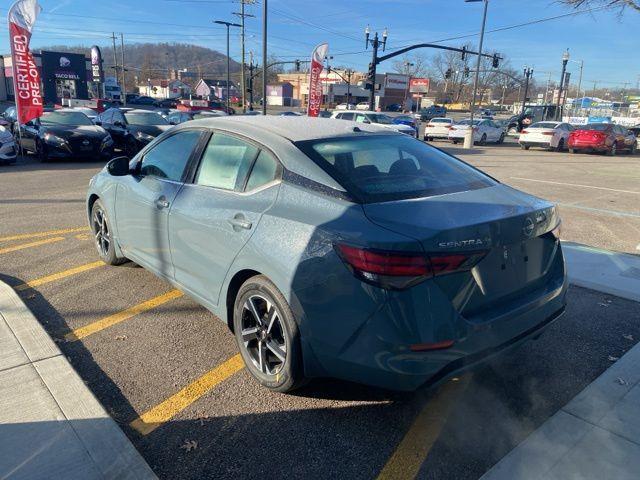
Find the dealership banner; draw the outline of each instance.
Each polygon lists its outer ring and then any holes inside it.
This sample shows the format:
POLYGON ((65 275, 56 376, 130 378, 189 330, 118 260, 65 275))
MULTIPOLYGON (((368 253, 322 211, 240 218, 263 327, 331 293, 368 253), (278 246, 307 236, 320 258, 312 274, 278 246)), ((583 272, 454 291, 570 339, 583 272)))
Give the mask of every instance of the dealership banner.
POLYGON ((19 123, 23 124, 34 118, 40 117, 43 112, 43 106, 40 77, 34 58, 29 47, 31 33, 37 17, 41 10, 36 0, 17 0, 10 9, 8 15, 9 30, 12 61, 14 91, 19 123))
POLYGON ((323 71, 324 59, 328 51, 328 45, 326 42, 315 47, 312 53, 311 60, 309 90, 307 115, 310 117, 317 117, 320 111, 323 97, 321 77, 322 71, 323 71))

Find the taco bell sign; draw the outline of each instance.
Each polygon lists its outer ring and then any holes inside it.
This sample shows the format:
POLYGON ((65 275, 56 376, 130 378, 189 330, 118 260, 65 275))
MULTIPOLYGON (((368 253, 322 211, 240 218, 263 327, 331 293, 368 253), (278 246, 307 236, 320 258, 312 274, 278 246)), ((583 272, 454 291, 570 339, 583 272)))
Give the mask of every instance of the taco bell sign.
POLYGON ((102 61, 101 52, 98 46, 91 46, 91 63, 92 77, 92 81, 96 83, 104 83, 104 74, 102 66, 102 61))

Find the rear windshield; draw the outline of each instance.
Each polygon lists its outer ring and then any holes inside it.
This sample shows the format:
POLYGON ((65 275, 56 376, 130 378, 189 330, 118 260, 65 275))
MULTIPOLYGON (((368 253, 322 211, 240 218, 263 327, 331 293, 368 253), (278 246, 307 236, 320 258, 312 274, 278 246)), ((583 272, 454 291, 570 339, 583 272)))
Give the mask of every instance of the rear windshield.
POLYGON ((577 130, 588 130, 605 131, 611 128, 611 124, 586 124, 582 125, 578 125, 574 128, 577 130))
POLYGON ((125 112, 125 116, 128 123, 134 125, 150 126, 155 125, 167 125, 168 123, 162 116, 155 112, 144 113, 132 112, 125 112))
POLYGON ((404 135, 374 135, 370 136, 346 137, 299 142, 295 144, 334 178, 358 201, 368 203, 431 196, 488 187, 497 184, 494 180, 456 158, 426 144, 404 135))
POLYGON ((559 124, 552 122, 538 122, 526 128, 530 129, 541 128, 550 129, 554 129, 559 124))
POLYGON ((452 121, 451 119, 439 118, 435 118, 430 120, 430 123, 452 123, 452 121))

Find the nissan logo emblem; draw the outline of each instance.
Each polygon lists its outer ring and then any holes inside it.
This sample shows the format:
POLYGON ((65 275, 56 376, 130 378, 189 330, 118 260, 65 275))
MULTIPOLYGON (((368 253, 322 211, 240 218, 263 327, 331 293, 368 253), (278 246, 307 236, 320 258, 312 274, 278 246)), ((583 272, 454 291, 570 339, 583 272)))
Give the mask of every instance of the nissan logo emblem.
POLYGON ((86 140, 83 140, 82 144, 84 145, 88 145, 90 144, 89 140, 85 139, 86 140))

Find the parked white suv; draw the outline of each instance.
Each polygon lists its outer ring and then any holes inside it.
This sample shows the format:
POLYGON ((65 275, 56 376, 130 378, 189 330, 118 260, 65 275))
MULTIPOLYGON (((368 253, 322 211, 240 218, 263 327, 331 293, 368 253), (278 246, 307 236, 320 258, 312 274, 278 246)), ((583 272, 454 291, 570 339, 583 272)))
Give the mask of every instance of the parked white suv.
POLYGON ((375 124, 395 131, 413 136, 415 136, 416 132, 414 128, 410 126, 402 124, 394 124, 392 117, 378 112, 368 111, 359 111, 355 112, 351 111, 335 111, 330 118, 348 120, 368 124, 375 124))

